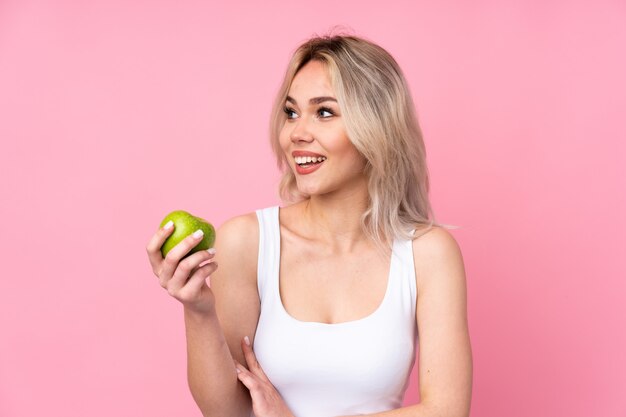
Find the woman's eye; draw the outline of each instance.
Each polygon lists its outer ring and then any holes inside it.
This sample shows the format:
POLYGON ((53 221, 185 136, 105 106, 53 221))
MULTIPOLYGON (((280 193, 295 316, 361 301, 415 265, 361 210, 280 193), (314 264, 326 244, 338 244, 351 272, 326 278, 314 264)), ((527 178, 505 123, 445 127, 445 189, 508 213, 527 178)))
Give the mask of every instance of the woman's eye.
POLYGON ((283 111, 286 113, 288 119, 293 119, 292 114, 295 114, 295 111, 293 109, 286 107, 285 107, 283 111))
POLYGON ((331 110, 327 108, 320 108, 318 111, 318 115, 319 113, 322 118, 326 118, 330 117, 334 115, 332 111, 333 110, 331 110), (327 115, 324 115, 324 113, 327 113, 327 115))

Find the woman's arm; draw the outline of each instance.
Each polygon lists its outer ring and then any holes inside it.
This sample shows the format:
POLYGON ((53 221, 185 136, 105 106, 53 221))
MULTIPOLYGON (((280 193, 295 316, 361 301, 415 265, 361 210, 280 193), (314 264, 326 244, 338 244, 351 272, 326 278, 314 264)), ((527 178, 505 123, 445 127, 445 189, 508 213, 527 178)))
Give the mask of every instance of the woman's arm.
POLYGON ((233 360, 244 361, 239 342, 244 335, 254 336, 260 310, 260 305, 256 283, 258 246, 258 225, 255 212, 247 215, 234 218, 224 223, 217 232, 215 244, 216 252, 214 260, 218 263, 218 268, 211 276, 210 285, 215 297, 215 311, 205 315, 197 315, 185 310, 185 320, 187 343, 188 371, 188 381, 190 390, 194 399, 204 416, 249 417, 251 409, 251 401, 249 391, 239 382, 233 360))
POLYGON ((437 227, 413 242, 418 295, 416 316, 419 338, 419 376, 420 404, 435 415, 466 417, 470 412, 473 368, 471 347, 467 316, 467 295, 465 269, 461 251, 454 237, 445 229, 437 227))
POLYGON ((413 247, 417 285, 417 303, 416 316, 419 338, 419 376, 420 404, 369 415, 375 417, 469 417, 471 399, 473 364, 467 318, 466 278, 461 251, 454 237, 443 228, 436 227, 413 241, 413 247))

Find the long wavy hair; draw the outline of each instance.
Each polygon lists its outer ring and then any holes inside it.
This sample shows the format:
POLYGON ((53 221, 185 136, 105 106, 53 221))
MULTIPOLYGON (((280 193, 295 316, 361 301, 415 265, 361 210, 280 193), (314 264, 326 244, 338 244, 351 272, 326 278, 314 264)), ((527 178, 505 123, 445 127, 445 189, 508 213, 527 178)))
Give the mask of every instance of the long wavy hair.
POLYGON ((382 248, 389 248, 393 238, 413 239, 425 233, 435 225, 450 228, 455 227, 437 223, 429 199, 429 177, 426 162, 426 151, 408 84, 397 62, 385 49, 363 38, 351 35, 313 36, 297 48, 291 58, 271 111, 270 136, 272 148, 276 156, 278 167, 283 174, 279 186, 279 194, 283 202, 295 203, 310 198, 298 190, 295 177, 280 146, 279 136, 286 119, 284 108, 287 95, 294 77, 302 67, 311 61, 320 61, 328 71, 344 122, 348 138, 367 161, 365 171, 368 178, 369 203, 361 218, 361 225, 365 233, 382 248))

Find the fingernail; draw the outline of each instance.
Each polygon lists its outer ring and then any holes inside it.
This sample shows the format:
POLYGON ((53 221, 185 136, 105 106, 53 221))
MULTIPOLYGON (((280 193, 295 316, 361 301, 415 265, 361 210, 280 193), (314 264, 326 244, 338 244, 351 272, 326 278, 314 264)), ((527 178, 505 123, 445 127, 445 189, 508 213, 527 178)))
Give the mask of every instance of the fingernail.
POLYGON ((202 229, 199 229, 193 233, 193 237, 195 238, 199 238, 199 237, 203 236, 204 232, 203 233, 202 229))
POLYGON ((206 250, 208 251, 207 252, 211 254, 215 254, 216 252, 215 248, 210 248, 206 250))
POLYGON ((236 366, 236 371, 238 374, 241 373, 241 370, 237 367, 236 366))
POLYGON ((173 225, 174 224, 172 220, 169 221, 162 227, 166 230, 170 229, 173 225))
POLYGON ((244 339, 244 343, 245 342, 247 346, 250 346, 250 341, 247 335, 246 337, 245 335, 244 339))

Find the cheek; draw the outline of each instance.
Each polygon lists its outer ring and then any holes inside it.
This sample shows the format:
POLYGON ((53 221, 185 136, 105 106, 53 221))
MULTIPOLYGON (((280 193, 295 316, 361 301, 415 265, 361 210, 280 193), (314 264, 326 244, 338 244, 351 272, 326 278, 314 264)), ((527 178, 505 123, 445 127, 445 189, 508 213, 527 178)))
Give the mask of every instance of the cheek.
POLYGON ((363 172, 364 169, 366 165, 366 160, 361 154, 357 153, 356 152, 352 158, 352 166, 356 172, 363 172))
POLYGON ((365 158, 350 141, 347 137, 344 137, 336 142, 341 144, 341 146, 337 148, 337 152, 341 154, 345 157, 346 161, 350 161, 350 165, 364 165, 366 162, 365 158))

